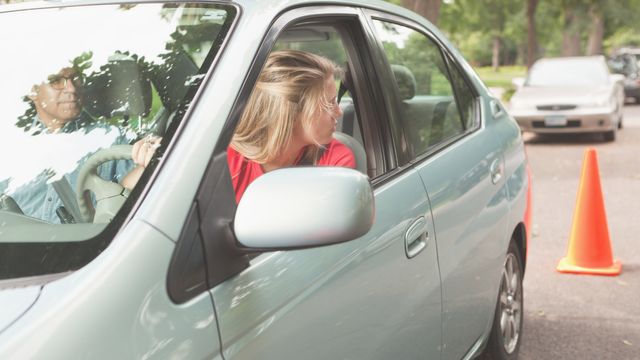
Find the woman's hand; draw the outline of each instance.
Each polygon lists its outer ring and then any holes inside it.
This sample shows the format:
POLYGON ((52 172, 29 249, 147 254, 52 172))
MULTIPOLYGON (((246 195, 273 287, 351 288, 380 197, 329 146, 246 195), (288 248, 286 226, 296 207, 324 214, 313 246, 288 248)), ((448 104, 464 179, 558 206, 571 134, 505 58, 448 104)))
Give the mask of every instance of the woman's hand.
POLYGON ((146 167, 152 159, 156 149, 160 146, 161 137, 153 136, 148 136, 138 141, 133 145, 132 152, 132 160, 137 166, 126 175, 122 180, 121 185, 130 190, 136 185, 146 167))

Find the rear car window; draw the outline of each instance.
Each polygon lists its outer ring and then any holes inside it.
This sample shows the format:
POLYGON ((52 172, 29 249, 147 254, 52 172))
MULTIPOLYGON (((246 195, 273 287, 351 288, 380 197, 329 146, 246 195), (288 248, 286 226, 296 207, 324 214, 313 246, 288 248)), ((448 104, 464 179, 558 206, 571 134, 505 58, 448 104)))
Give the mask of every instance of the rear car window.
POLYGON ((136 165, 131 159, 131 145, 140 142, 157 149, 145 172, 151 172, 171 139, 172 133, 229 33, 236 11, 233 6, 210 4, 134 4, 43 8, 0 13, 0 47, 12 50, 3 54, 0 69, 2 105, 0 109, 0 149, 3 161, 0 171, 0 279, 72 270, 88 262, 111 241, 105 229, 116 227, 126 217, 125 204, 134 202, 135 188, 143 187, 148 176, 143 176, 130 189, 120 186, 136 165))

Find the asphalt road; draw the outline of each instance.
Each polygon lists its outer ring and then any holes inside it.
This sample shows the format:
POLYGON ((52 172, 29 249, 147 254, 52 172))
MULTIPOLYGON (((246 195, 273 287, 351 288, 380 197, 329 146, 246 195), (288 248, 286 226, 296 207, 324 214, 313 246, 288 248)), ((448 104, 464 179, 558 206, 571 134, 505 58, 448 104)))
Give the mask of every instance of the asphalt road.
POLYGON ((533 235, 531 239, 524 285, 524 324, 520 358, 525 360, 538 359, 640 359, 640 105, 628 104, 625 108, 624 126, 615 142, 608 143, 596 136, 565 136, 543 137, 525 134, 526 147, 533 176, 533 235), (584 153, 589 146, 597 150, 601 180, 613 255, 622 262, 622 274, 616 277, 560 274, 555 270, 559 260, 566 254, 584 153))

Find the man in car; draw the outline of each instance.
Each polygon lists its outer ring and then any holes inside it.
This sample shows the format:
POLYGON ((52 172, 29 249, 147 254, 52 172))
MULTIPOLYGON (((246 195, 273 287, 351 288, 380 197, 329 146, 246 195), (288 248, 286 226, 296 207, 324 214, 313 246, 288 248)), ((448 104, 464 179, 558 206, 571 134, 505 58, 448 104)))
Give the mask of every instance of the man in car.
MULTIPOLYGON (((117 128, 103 129, 92 136, 88 133, 105 126, 97 124, 87 113, 83 114, 81 99, 84 82, 82 72, 75 67, 66 67, 39 84, 34 85, 27 97, 32 107, 19 121, 18 126, 22 126, 37 138, 28 151, 44 152, 42 171, 30 181, 14 189, 7 189, 7 183, 0 182, 0 191, 7 193, 11 198, 6 197, 2 200, 5 209, 20 212, 32 217, 55 223, 78 222, 72 215, 77 209, 69 209, 76 206, 74 193, 77 178, 82 162, 98 148, 81 147, 82 143, 88 143, 100 138, 105 138, 103 146, 127 143, 126 139, 117 128), (69 172, 63 175, 53 169, 55 164, 64 161, 72 165, 65 165, 69 172), (70 150, 65 153, 59 151, 66 146, 70 150)), ((101 166, 99 173, 102 178, 117 182, 132 168, 131 162, 117 161, 101 166)))

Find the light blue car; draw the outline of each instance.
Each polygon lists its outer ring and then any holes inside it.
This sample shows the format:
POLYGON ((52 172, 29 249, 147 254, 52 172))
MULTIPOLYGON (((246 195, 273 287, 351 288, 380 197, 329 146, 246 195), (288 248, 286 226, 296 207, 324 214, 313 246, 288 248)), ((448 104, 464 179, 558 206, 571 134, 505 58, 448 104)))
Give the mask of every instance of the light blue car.
POLYGON ((242 0, 184 2, 52 1, 0 6, 1 85, 0 137, 0 358, 5 359, 447 359, 470 359, 483 354, 496 359, 515 359, 522 341, 523 288, 530 218, 530 184, 523 142, 517 124, 451 44, 433 25, 414 13, 383 2, 366 0, 314 1, 290 0, 258 1, 242 0), (266 173, 251 184, 238 204, 235 199, 227 163, 227 145, 268 54, 276 49, 298 49, 326 56, 345 69, 339 103, 344 113, 334 136, 353 150, 357 169, 326 167, 292 167, 266 173), (132 169, 132 144, 158 147, 146 168, 132 169), (132 189, 123 186, 126 176, 139 169, 143 174, 132 189))

